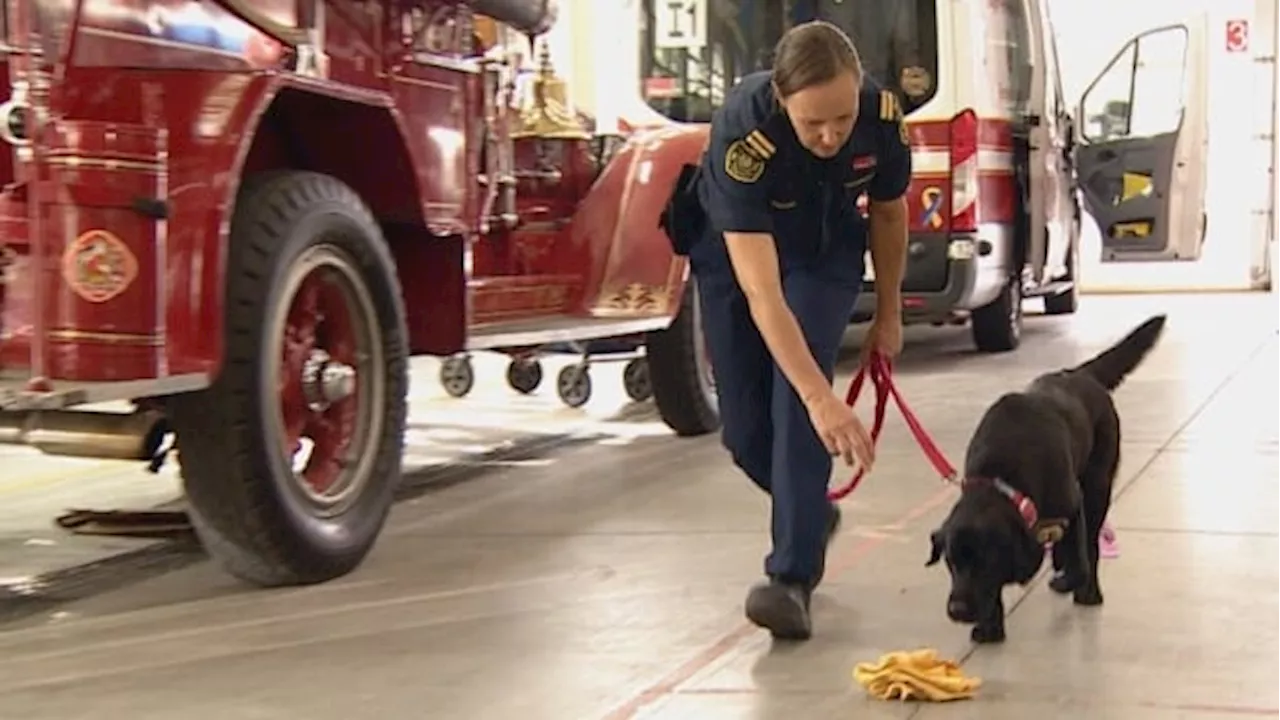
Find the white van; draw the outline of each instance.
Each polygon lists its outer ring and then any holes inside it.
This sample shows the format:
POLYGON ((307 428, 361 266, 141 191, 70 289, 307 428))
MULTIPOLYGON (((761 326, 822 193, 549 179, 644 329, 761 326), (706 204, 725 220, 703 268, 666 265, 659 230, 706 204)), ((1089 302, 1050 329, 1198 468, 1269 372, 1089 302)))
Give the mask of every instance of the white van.
MULTIPOLYGON (((1067 104, 1046 0, 640 0, 641 93, 650 106, 677 122, 707 122, 727 89, 742 75, 767 65, 773 44, 788 24, 818 17, 840 25, 856 40, 866 71, 900 96, 907 117, 915 167, 909 193, 911 232, 903 291, 906 322, 970 322, 975 343, 983 351, 1008 351, 1020 344, 1023 299, 1041 296, 1046 314, 1073 313, 1077 306, 1081 201, 1100 226, 1105 261, 1196 260, 1203 242, 1206 146, 1204 27, 1185 25, 1156 28, 1132 39, 1112 57, 1078 103, 1067 104)), ((871 263, 854 320, 867 320, 875 305, 871 263)))

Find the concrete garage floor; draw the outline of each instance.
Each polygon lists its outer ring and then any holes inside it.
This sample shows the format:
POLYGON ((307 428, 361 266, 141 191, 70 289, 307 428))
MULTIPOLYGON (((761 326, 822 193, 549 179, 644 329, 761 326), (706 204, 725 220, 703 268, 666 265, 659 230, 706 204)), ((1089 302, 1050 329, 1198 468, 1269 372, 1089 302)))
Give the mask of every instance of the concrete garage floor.
POLYGON ((359 573, 323 587, 269 592, 246 589, 202 562, 0 627, 0 719, 205 719, 380 718, 486 720, 953 718, 1221 719, 1277 716, 1277 321, 1274 295, 1184 297, 1089 297, 1073 318, 1030 318, 1024 347, 1014 355, 978 356, 963 329, 915 330, 899 374, 905 395, 952 460, 958 462, 969 432, 986 403, 1042 371, 1084 360, 1157 310, 1170 313, 1169 328, 1154 355, 1117 394, 1125 429, 1124 461, 1112 517, 1123 555, 1103 563, 1104 608, 1081 609, 1047 591, 1044 577, 1009 595, 1009 639, 1003 646, 976 648, 944 617, 945 569, 924 569, 929 534, 952 500, 897 419, 886 429, 876 473, 846 502, 846 529, 835 544, 826 583, 815 600, 817 636, 804 646, 777 647, 741 620, 743 592, 758 576, 766 538, 764 501, 728 464, 715 439, 679 440, 657 430, 652 418, 631 418, 628 429, 504 466, 399 505, 379 546, 359 573), (869 701, 851 681, 851 667, 891 650, 933 646, 985 681, 978 699, 943 707, 869 701))

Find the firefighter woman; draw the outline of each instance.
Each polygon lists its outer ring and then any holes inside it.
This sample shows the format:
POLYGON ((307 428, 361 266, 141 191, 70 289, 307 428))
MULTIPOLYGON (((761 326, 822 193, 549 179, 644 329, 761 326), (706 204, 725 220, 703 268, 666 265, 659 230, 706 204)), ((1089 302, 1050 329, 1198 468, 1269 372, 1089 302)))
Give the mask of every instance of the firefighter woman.
POLYGON ((705 231, 688 250, 703 310, 704 329, 719 397, 723 441, 734 461, 772 499, 772 550, 763 563, 768 580, 752 587, 746 601, 746 617, 778 638, 802 640, 811 636, 810 595, 824 574, 826 547, 839 525, 839 510, 825 498, 835 456, 850 465, 870 466, 874 451, 867 431, 832 387, 834 364, 862 282, 868 240, 877 281, 877 311, 862 352, 864 361, 874 351, 893 358, 901 349, 900 289, 907 237, 905 193, 912 167, 898 99, 863 76, 860 59, 849 37, 832 24, 813 21, 790 29, 776 46, 773 69, 749 75, 736 85, 714 117, 696 191, 706 218, 705 231), (857 206, 862 195, 867 196, 866 218, 857 206))

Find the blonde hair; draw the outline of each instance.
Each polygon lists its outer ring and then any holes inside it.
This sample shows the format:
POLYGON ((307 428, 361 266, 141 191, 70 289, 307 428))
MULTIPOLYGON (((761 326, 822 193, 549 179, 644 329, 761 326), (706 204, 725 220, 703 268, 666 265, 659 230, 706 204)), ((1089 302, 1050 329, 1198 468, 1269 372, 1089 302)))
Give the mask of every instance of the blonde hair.
POLYGON ((811 21, 796 26, 787 31, 776 45, 772 73, 772 81, 780 98, 785 99, 802 90, 830 82, 844 73, 853 73, 856 81, 861 82, 863 72, 860 57, 852 41, 846 33, 838 27, 826 21, 811 21))

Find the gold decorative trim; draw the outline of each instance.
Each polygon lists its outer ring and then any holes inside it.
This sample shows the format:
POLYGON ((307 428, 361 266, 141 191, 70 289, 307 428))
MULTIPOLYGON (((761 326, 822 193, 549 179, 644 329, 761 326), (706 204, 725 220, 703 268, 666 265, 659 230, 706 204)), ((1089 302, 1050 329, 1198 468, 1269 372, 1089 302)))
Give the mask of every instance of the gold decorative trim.
POLYGON ((628 284, 602 293, 598 310, 608 313, 643 314, 662 314, 667 312, 670 305, 669 290, 666 286, 635 283, 628 284))
POLYGON ((157 347, 164 345, 164 338, 158 335, 127 333, 118 333, 80 330, 74 329, 55 329, 47 331, 47 337, 52 340, 66 342, 79 342, 83 341, 108 344, 157 347))

